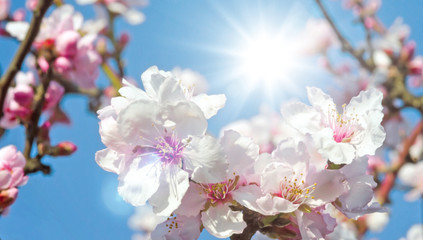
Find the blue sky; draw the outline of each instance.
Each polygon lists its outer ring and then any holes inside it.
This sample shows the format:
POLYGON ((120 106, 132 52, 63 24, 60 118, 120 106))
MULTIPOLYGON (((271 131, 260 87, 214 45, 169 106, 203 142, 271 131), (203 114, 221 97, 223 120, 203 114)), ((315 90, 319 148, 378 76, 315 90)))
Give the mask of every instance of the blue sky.
MULTIPOLYGON (((155 65, 164 70, 170 70, 174 67, 190 68, 201 73, 210 81, 210 93, 225 93, 228 99, 226 107, 209 121, 209 130, 216 135, 221 127, 237 119, 248 118, 258 113, 262 104, 272 105, 276 111, 282 101, 293 98, 305 100, 305 85, 327 87, 329 75, 315 67, 316 63, 311 60, 305 60, 306 69, 292 73, 288 81, 275 85, 273 93, 259 86, 253 89, 245 88, 247 78, 232 76, 239 62, 228 54, 245 41, 245 36, 251 36, 259 29, 265 27, 271 30, 280 31, 288 37, 301 29, 305 24, 307 18, 321 16, 312 0, 296 1, 265 0, 261 1, 227 0, 206 1, 192 0, 151 0, 150 5, 142 10, 146 16, 146 22, 137 26, 131 26, 122 21, 118 21, 117 30, 130 32, 131 40, 124 54, 127 65, 127 74, 139 81, 140 74, 150 66, 155 65)), ((20 189, 19 197, 11 209, 9 216, 0 219, 0 238, 6 240, 43 239, 130 239, 132 233, 127 224, 128 217, 133 213, 133 208, 121 200, 116 191, 117 183, 116 175, 104 171, 94 162, 94 155, 96 151, 104 148, 98 133, 98 121, 96 116, 88 111, 87 99, 77 96, 67 96, 62 102, 63 109, 70 114, 72 126, 54 126, 51 132, 53 144, 68 139, 78 145, 78 151, 70 157, 54 158, 46 158, 45 162, 52 166, 53 172, 49 177, 38 174, 31 175, 28 184, 20 189)), ((412 29, 411 39, 423 44, 423 31, 421 31, 423 2, 418 0, 398 0, 385 2, 380 12, 383 22, 389 25, 399 14, 412 29)), ((392 210, 392 218, 383 235, 371 235, 383 239, 397 239, 405 234, 409 227, 414 223, 421 222, 422 202, 404 203, 401 192, 395 192, 392 198, 397 207, 392 210)), ((338 23, 351 40, 357 41, 361 35, 359 28, 352 26, 352 18, 345 17, 345 13, 336 1, 327 1, 331 13, 338 19, 338 23)), ((0 147, 13 143, 22 151, 24 140, 24 130, 19 128, 8 132, 0 141, 0 147)), ((17 44, 0 38, 1 53, 0 62, 2 69, 6 68, 17 47, 17 44)), ((77 6, 86 16, 93 17, 93 12, 91 6, 77 6)), ((22 1, 12 1, 13 10, 17 8, 22 1)), ((204 233, 200 239, 214 239, 204 233)), ((99 84, 104 84, 105 77, 100 75, 99 84)), ((417 46, 417 53, 423 54, 423 48, 417 46)))

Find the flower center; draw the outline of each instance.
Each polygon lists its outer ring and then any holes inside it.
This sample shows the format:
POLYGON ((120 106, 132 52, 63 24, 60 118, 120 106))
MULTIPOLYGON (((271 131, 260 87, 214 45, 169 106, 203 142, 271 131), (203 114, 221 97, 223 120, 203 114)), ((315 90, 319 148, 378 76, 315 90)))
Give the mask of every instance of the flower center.
POLYGON ((343 115, 339 114, 335 108, 329 108, 328 117, 329 126, 333 131, 333 137, 336 142, 350 142, 353 136, 356 129, 357 113, 355 116, 351 115, 348 115, 345 110, 345 103, 343 106, 343 115))
MULTIPOLYGON (((280 186, 281 194, 280 192, 281 197, 295 204, 302 204, 308 198, 314 199, 314 197, 310 195, 315 189, 316 183, 312 184, 313 185, 307 186, 305 185, 305 181, 295 177, 295 171, 290 179, 285 176, 284 178, 281 182, 280 186)), ((302 179, 303 175, 301 172, 301 177, 302 179)))
POLYGON ((231 198, 231 194, 230 194, 233 190, 237 189, 240 176, 236 176, 234 179, 230 179, 226 181, 220 183, 210 184, 202 184, 203 190, 212 204, 226 200, 231 198))
POLYGON ((169 233, 174 229, 178 229, 179 225, 178 226, 178 222, 175 215, 173 213, 171 216, 167 218, 166 223, 166 225, 165 225, 168 229, 168 233, 169 233))
POLYGON ((182 160, 183 150, 185 146, 181 141, 173 136, 167 136, 165 137, 160 137, 156 139, 157 143, 155 147, 157 152, 156 152, 159 157, 163 163, 170 164, 170 163, 174 164, 178 164, 182 163, 182 160))

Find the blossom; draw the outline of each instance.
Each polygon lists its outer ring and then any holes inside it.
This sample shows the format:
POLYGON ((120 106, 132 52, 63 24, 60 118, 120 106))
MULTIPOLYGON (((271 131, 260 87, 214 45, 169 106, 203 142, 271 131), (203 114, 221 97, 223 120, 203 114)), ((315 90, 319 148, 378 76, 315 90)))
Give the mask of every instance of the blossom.
POLYGON ((304 43, 306 51, 306 53, 310 54, 322 52, 325 52, 329 47, 334 46, 339 44, 335 33, 332 28, 326 20, 322 19, 311 19, 307 21, 306 29, 305 27, 302 39, 304 39, 304 43))
POLYGON ((24 175, 24 171, 23 169, 25 165, 26 161, 23 155, 18 151, 17 151, 16 147, 12 145, 7 146, 0 149, 0 190, 5 189, 17 187, 26 184, 28 177, 24 175))
POLYGON ((244 200, 260 196, 260 192, 259 187, 251 183, 251 175, 254 175, 254 163, 258 160, 259 148, 250 138, 243 137, 238 133, 229 129, 224 134, 220 141, 225 153, 229 165, 227 175, 225 180, 217 183, 202 183, 200 184, 190 183, 190 187, 183 199, 181 205, 174 213, 187 216, 195 216, 201 212, 201 220, 203 225, 209 233, 220 238, 225 238, 237 233, 242 233, 243 229, 247 226, 243 219, 243 214, 239 211, 233 211, 230 206, 234 200, 242 204, 250 204, 244 200))
POLYGON ((370 89, 363 91, 357 96, 352 98, 348 105, 343 105, 343 114, 339 113, 331 97, 322 92, 319 88, 307 88, 309 100, 312 106, 308 106, 299 102, 293 102, 284 106, 281 111, 283 116, 290 125, 304 134, 311 134, 317 149, 322 156, 327 158, 332 162, 336 164, 350 164, 355 158, 367 155, 373 155, 377 148, 381 146, 385 138, 385 132, 381 124, 383 116, 381 103, 382 99, 382 93, 375 89, 370 89))
POLYGON ((2 215, 6 215, 8 211, 8 209, 15 201, 17 197, 18 193, 18 189, 16 188, 10 188, 6 189, 0 190, 0 214, 2 215))
POLYGON ((415 225, 411 226, 407 233, 407 234, 406 238, 402 238, 399 240, 419 240, 423 239, 423 224, 413 224, 415 225))
POLYGON ((135 9, 137 8, 135 7, 143 7, 147 5, 149 1, 145 0, 110 0, 106 1, 88 0, 77 0, 77 3, 83 5, 88 4, 92 4, 98 2, 102 2, 108 9, 110 11, 113 13, 122 15, 127 21, 129 23, 133 25, 142 24, 140 23, 144 22, 145 18, 144 14, 135 9))
POLYGON ((134 230, 150 233, 155 229, 157 225, 165 221, 166 221, 166 217, 157 215, 153 212, 153 208, 149 205, 146 205, 138 207, 135 210, 135 214, 130 217, 128 223, 130 227, 134 230))
POLYGON ((303 142, 295 143, 294 139, 287 139, 280 143, 269 159, 262 159, 268 162, 261 175, 261 189, 264 195, 256 200, 259 208, 256 210, 264 215, 274 215, 280 213, 288 213, 293 212, 304 204, 314 207, 318 207, 324 205, 333 201, 345 192, 341 174, 335 170, 319 169, 314 167, 311 163, 314 156, 309 154, 305 145, 303 142))
POLYGON ((0 0, 0 21, 1 21, 7 18, 9 13, 10 7, 10 0, 0 0))
POLYGON ((157 226, 157 227, 151 234, 151 239, 163 240, 168 239, 182 240, 189 239, 198 239, 200 235, 201 231, 201 223, 199 215, 191 217, 182 216, 176 215, 171 215, 167 220, 157 226))
POLYGON ((335 203, 336 207, 349 218, 354 218, 356 219, 361 216, 368 213, 379 212, 384 212, 387 210, 380 207, 379 203, 374 200, 373 188, 377 186, 373 179, 373 176, 367 174, 368 165, 367 158, 364 157, 357 160, 350 164, 345 166, 339 170, 343 175, 343 182, 346 183, 347 191, 340 196, 335 203))
MULTIPOLYGON (((81 37, 78 31, 82 28, 83 17, 79 12, 75 12, 73 7, 69 5, 63 5, 53 11, 49 17, 43 19, 39 32, 34 42, 35 46, 40 49, 45 48, 54 51, 57 55, 55 60, 53 66, 57 72, 63 75, 72 82, 83 88, 91 88, 96 87, 94 83, 99 74, 98 66, 101 64, 102 60, 95 48, 94 43, 97 38, 97 34, 87 34, 81 37)), ((39 59, 43 59, 42 55, 39 59)))
POLYGON ((174 67, 171 72, 177 78, 181 80, 181 85, 185 87, 187 89, 192 91, 192 96, 198 95, 202 93, 206 93, 209 87, 207 81, 204 76, 203 76, 199 73, 187 68, 188 69, 183 69, 179 67, 174 67))
POLYGON ((415 164, 411 163, 407 163, 403 165, 398 174, 399 179, 405 184, 412 187, 412 190, 405 195, 405 199, 408 201, 414 201, 419 199, 419 198, 423 193, 423 174, 422 176, 423 168, 423 161, 420 161, 415 164))
POLYGON ((118 90, 123 97, 112 98, 111 105, 107 106, 99 111, 100 125, 100 133, 103 142, 108 148, 97 152, 96 161, 103 169, 119 174, 119 184, 118 191, 125 200, 136 206, 144 205, 148 201, 153 207, 155 213, 168 216, 178 207, 189 185, 188 178, 200 183, 209 182, 221 182, 226 174, 227 164, 223 157, 221 148, 214 138, 205 134, 207 122, 203 112, 195 103, 187 100, 180 85, 173 77, 163 78, 162 74, 148 74, 149 69, 142 76, 146 92, 126 82, 126 86, 118 90))

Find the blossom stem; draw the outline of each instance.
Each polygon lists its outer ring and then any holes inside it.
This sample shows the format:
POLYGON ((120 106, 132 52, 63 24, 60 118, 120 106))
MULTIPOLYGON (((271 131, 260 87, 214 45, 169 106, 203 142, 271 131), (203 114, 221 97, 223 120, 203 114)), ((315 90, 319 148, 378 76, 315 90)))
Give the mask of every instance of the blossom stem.
POLYGON ((50 174, 50 168, 42 163, 41 162, 42 155, 38 154, 35 158, 31 158, 31 151, 33 147, 35 138, 38 134, 39 128, 38 123, 42 112, 45 99, 45 94, 52 78, 52 68, 48 69, 47 73, 41 75, 41 84, 39 84, 36 90, 36 94, 34 98, 31 117, 29 121, 25 124, 26 132, 26 138, 24 150, 23 154, 27 160, 27 162, 24 168, 25 174, 41 171, 46 174, 50 174))
MULTIPOLYGON (((3 76, 0 81, 0 108, 3 109, 5 98, 9 87, 13 79, 17 73, 21 68, 23 62, 30 49, 33 42, 38 33, 43 17, 53 0, 39 0, 37 7, 34 11, 30 26, 28 31, 24 39, 18 49, 9 67, 3 76)), ((3 116, 4 112, 2 110, 0 113, 0 120, 3 116)))
POLYGON ((359 62, 361 66, 370 72, 373 72, 374 68, 375 67, 371 65, 365 61, 362 54, 356 51, 345 37, 343 36, 335 25, 334 22, 321 2, 321 0, 315 0, 325 18, 331 26, 338 38, 341 43, 342 47, 342 50, 349 53, 359 62))

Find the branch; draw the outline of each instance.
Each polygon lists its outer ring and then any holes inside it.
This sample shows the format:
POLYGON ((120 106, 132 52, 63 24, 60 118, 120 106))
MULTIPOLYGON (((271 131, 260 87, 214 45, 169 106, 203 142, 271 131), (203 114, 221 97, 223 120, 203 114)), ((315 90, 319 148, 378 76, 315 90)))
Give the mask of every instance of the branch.
MULTIPOLYGON (((14 77, 21 68, 23 62, 27 54, 30 50, 32 44, 39 31, 40 26, 44 15, 51 4, 53 0, 39 0, 37 7, 34 11, 30 26, 28 31, 24 39, 19 47, 15 56, 6 72, 0 81, 0 107, 2 110, 7 92, 7 91, 14 77)), ((3 116, 3 111, 0 111, 0 120, 3 116)))
POLYGON ((362 55, 356 51, 355 50, 345 37, 340 33, 338 29, 335 25, 332 19, 321 2, 321 0, 315 0, 325 18, 329 23, 340 41, 342 46, 342 51, 350 53, 360 64, 361 66, 370 72, 374 71, 374 66, 368 64, 364 59, 362 55))
POLYGON ((403 147, 401 151, 398 156, 397 161, 393 162, 392 167, 393 171, 386 174, 385 178, 382 184, 377 193, 377 198, 382 205, 389 201, 389 194, 394 185, 397 174, 401 167, 405 164, 407 155, 409 154, 410 147, 412 146, 416 139, 418 135, 422 132, 423 128, 423 120, 421 120, 415 127, 410 135, 404 142, 403 147))
POLYGON ((27 160, 27 162, 24 168, 25 174, 35 172, 40 170, 47 174, 50 172, 50 168, 47 166, 42 164, 41 161, 42 156, 38 154, 35 158, 31 158, 31 152, 35 139, 38 134, 39 129, 38 124, 43 108, 45 100, 45 94, 46 92, 52 77, 52 68, 49 68, 48 73, 41 77, 41 83, 38 85, 35 97, 34 98, 34 103, 30 120, 25 124, 26 130, 26 137, 25 146, 23 154, 27 160))

